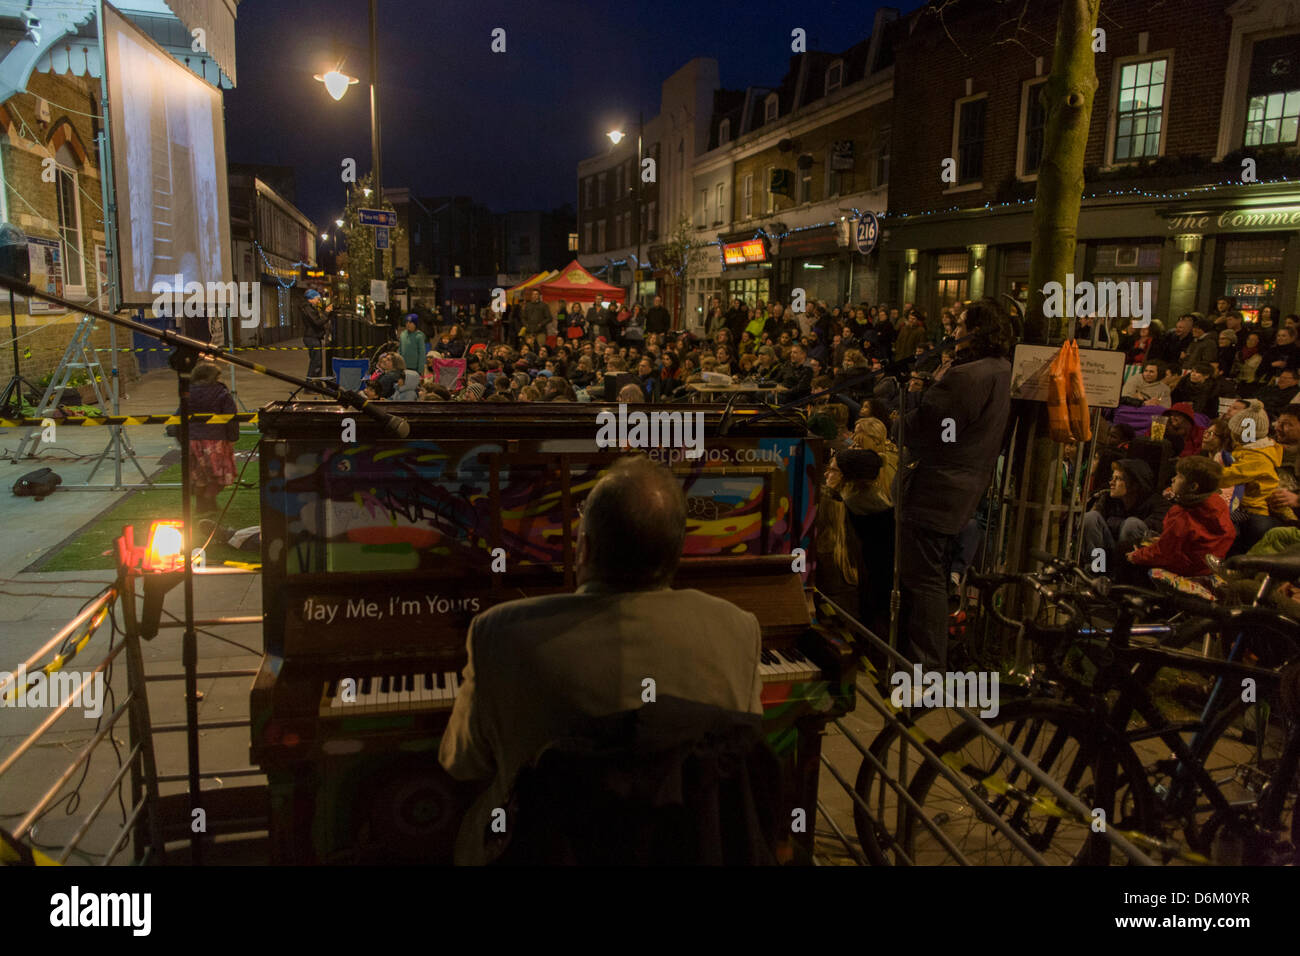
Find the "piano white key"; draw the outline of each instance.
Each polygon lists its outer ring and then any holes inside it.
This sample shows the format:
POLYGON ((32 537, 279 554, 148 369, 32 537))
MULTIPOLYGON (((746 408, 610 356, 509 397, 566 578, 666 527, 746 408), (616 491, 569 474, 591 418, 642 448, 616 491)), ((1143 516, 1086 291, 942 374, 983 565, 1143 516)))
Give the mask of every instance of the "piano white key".
POLYGON ((794 663, 787 658, 774 648, 771 652, 777 661, 777 672, 786 675, 794 675, 798 670, 794 663))
POLYGON ((457 672, 447 672, 445 676, 447 685, 446 699, 453 702, 459 692, 459 678, 457 672))

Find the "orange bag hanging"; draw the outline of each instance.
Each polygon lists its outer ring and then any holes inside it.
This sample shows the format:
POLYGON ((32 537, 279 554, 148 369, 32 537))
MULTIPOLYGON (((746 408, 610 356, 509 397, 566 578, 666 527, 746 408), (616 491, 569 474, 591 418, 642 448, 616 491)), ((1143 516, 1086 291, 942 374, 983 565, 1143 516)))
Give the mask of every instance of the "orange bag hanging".
POLYGON ((1067 358, 1068 368, 1067 397, 1067 408, 1070 430, 1073 438, 1079 441, 1088 441, 1092 438, 1090 415, 1083 378, 1077 342, 1073 340, 1069 343, 1070 349, 1067 358))
POLYGON ((1070 343, 1066 342, 1049 365, 1047 404, 1050 437, 1053 441, 1064 443, 1073 440, 1068 404, 1068 392, 1070 376, 1067 357, 1070 343))

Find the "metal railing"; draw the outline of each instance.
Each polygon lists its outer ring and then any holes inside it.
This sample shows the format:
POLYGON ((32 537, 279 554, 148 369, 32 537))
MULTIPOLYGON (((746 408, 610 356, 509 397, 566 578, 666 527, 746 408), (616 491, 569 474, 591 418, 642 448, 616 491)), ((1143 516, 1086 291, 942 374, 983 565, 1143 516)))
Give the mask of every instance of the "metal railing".
MULTIPOLYGON (((912 751, 950 785, 980 819, 991 825, 1025 860, 1035 865, 1050 865, 1040 852, 948 762, 935 752, 934 741, 918 725, 909 708, 894 708, 875 668, 868 664, 868 673, 878 679, 865 688, 860 679, 854 686, 856 696, 884 720, 884 727, 869 745, 841 718, 833 723, 875 773, 872 779, 880 786, 875 807, 823 752, 821 762, 837 785, 842 788, 883 845, 882 850, 904 865, 915 865, 900 838, 903 827, 923 827, 952 862, 966 866, 987 862, 969 857, 943 829, 944 822, 919 804, 909 789, 909 755, 912 751), (887 819, 886 790, 897 798, 897 822, 892 829, 887 819), (889 769, 891 755, 896 758, 895 770, 889 769), (877 753, 883 750, 887 760, 882 761, 877 753)), ((1038 796, 1020 794, 1021 803, 1035 804, 1038 810, 1049 809, 1065 824, 1088 827, 1089 838, 1104 838, 1110 849, 1138 865, 1155 865, 1154 861, 1114 827, 1092 831, 1092 810, 976 714, 962 706, 948 706, 944 710, 955 715, 1051 796, 1052 803, 1038 796)), ((911 673, 915 663, 896 651, 835 602, 815 591, 814 598, 830 611, 835 621, 852 631, 856 640, 911 673)), ((850 857, 861 865, 869 862, 836 821, 824 801, 819 801, 818 812, 850 857)), ((998 792, 997 782, 979 781, 980 790, 998 792)))

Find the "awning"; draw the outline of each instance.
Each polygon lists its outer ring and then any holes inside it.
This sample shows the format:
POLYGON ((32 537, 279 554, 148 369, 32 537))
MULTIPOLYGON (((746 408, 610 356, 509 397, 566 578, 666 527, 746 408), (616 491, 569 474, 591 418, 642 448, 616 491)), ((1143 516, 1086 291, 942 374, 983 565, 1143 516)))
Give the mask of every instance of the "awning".
POLYGON ((541 284, 559 275, 559 271, 542 271, 521 283, 506 290, 507 301, 513 303, 534 286, 541 284))
MULTIPOLYGON (((0 50, 6 50, 0 64, 0 102, 26 89, 28 77, 34 70, 52 74, 101 77, 99 30, 95 18, 97 2, 87 0, 0 0, 0 50)), ((235 0, 128 0, 116 7, 191 71, 216 87, 231 89, 235 81, 235 51, 234 38, 235 0), (201 36, 205 53, 192 49, 201 36)))
POLYGON ((560 271, 557 277, 538 286, 544 301, 585 301, 610 300, 622 302, 625 298, 627 292, 619 287, 608 284, 596 278, 575 259, 571 264, 560 271))

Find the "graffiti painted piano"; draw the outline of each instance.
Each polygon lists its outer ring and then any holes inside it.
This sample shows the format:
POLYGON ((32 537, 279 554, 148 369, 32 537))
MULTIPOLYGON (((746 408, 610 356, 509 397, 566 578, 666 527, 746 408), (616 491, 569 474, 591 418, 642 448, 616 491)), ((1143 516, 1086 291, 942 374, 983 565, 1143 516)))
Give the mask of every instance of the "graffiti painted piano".
MULTIPOLYGON (((579 507, 603 471, 624 451, 596 446, 598 405, 434 403, 390 406, 411 425, 408 438, 394 440, 367 419, 334 404, 274 403, 260 412, 265 655, 252 692, 252 755, 271 780, 273 858, 278 862, 435 862, 447 860, 467 794, 437 766, 436 747, 457 693, 468 626, 474 614, 502 601, 572 589, 579 507)), ((821 732, 829 718, 852 708, 853 657, 848 646, 811 619, 797 548, 811 565, 817 481, 824 450, 798 423, 773 419, 745 424, 754 411, 737 409, 723 437, 721 409, 695 407, 704 417, 704 453, 692 461, 680 450, 651 450, 681 478, 689 509, 684 557, 674 586, 699 588, 751 610, 762 624, 765 727, 786 768, 786 806, 807 808, 808 827, 799 849, 811 852, 821 732)))

